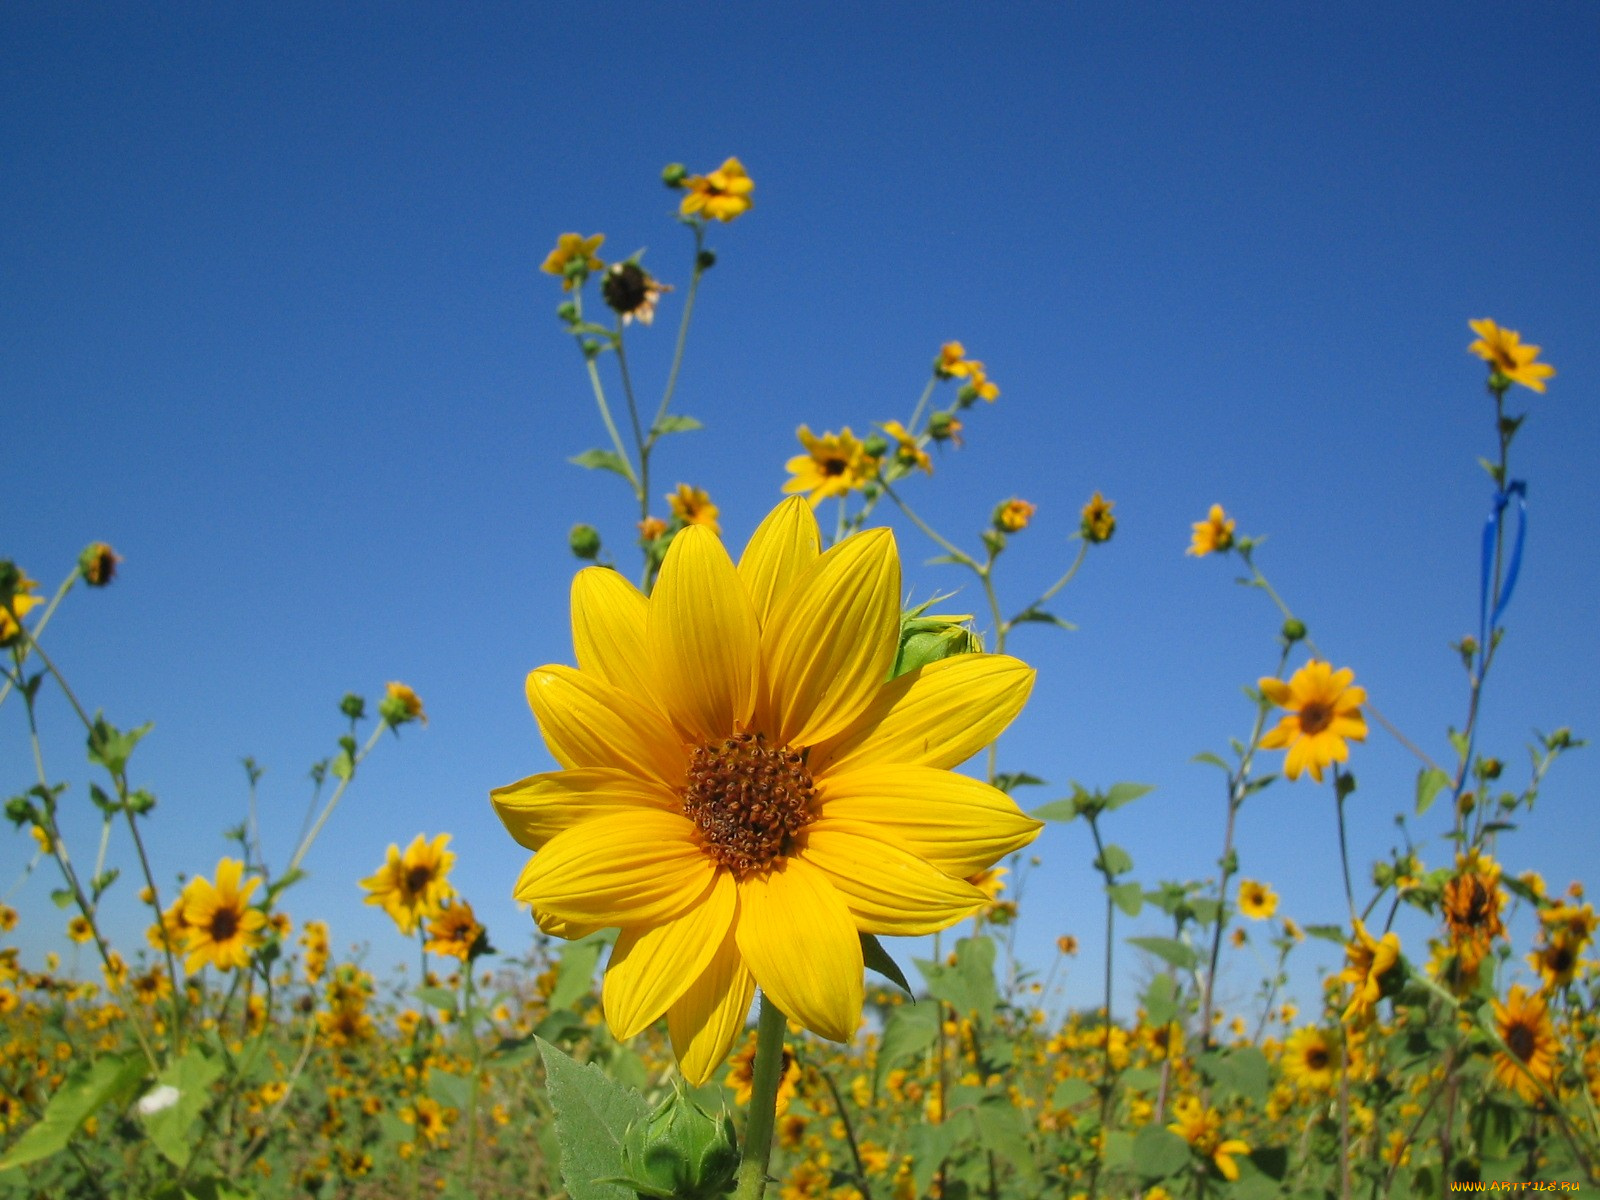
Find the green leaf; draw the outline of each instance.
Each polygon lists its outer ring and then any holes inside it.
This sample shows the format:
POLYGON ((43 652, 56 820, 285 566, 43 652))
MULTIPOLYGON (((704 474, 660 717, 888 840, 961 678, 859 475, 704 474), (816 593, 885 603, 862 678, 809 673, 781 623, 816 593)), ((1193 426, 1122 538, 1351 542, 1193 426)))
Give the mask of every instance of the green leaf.
POLYGON ((926 1003, 897 1007, 892 1011, 885 1024, 874 1073, 874 1090, 880 1090, 884 1079, 895 1065, 924 1051, 933 1044, 938 1032, 938 1004, 926 1003))
POLYGON ((207 1176, 202 1178, 188 1181, 167 1183, 151 1194, 151 1200, 252 1200, 252 1194, 239 1189, 223 1176, 207 1176))
POLYGON ((1185 970, 1193 969, 1198 963, 1196 952, 1190 945, 1176 939, 1155 937, 1134 937, 1126 939, 1129 944, 1151 953, 1174 967, 1185 970))
POLYGON ((1232 769, 1228 763, 1219 756, 1211 752, 1202 752, 1193 756, 1190 761, 1215 766, 1227 773, 1231 774, 1232 769))
POLYGON ((994 1152, 999 1159, 1010 1164, 1016 1170, 1019 1179, 1032 1191, 1039 1182, 1039 1172, 1032 1147, 1027 1138, 1021 1113, 1012 1105, 1008 1096, 989 1096, 977 1106, 976 1118, 980 1139, 985 1148, 994 1152))
POLYGON ((1170 1176, 1188 1165, 1190 1157, 1189 1142, 1163 1126, 1150 1125, 1142 1128, 1133 1139, 1131 1161, 1144 1179, 1152 1181, 1170 1176))
POLYGON ((942 1123, 926 1123, 915 1126, 911 1131, 910 1144, 915 1191, 918 1196, 927 1194, 939 1167, 949 1158, 966 1131, 962 1122, 948 1121, 942 1123))
POLYGON ((960 939, 956 948, 956 964, 952 966, 919 959, 914 961, 927 982, 929 992, 934 996, 949 1003, 963 1016, 976 1013, 982 1018, 987 1018, 999 1002, 993 971, 995 943, 987 936, 960 939))
POLYGON ((1439 792, 1451 782, 1445 772, 1437 767, 1421 769, 1417 776, 1415 810, 1418 816, 1425 814, 1432 805, 1439 792))
POLYGON ((1071 822, 1079 816, 1079 809, 1072 798, 1063 798, 1046 804, 1030 812, 1033 819, 1049 822, 1071 822))
POLYGON ((914 994, 902 969, 888 953, 875 935, 868 933, 859 934, 865 966, 890 980, 910 997, 914 998, 914 994))
POLYGON ((645 1119, 650 1109, 638 1092, 619 1086, 593 1063, 580 1065, 550 1043, 540 1040, 538 1046, 545 1068, 548 1094, 555 1113, 556 1138, 560 1149, 561 1175, 571 1200, 634 1200, 631 1189, 598 1181, 622 1176, 622 1139, 630 1122, 645 1119))
POLYGON ((1309 935, 1331 943, 1343 946, 1348 942, 1341 926, 1334 925, 1318 924, 1305 926, 1305 932, 1309 935))
POLYGON ((1127 881, 1106 886, 1107 894, 1115 905, 1128 916, 1137 917, 1142 910, 1144 897, 1141 886, 1135 881, 1127 881))
POLYGON ((47 1158, 63 1149, 80 1126, 104 1104, 124 1102, 144 1077, 145 1063, 141 1056, 129 1055, 103 1057, 74 1071, 50 1099, 39 1121, 27 1130, 0 1161, 0 1172, 47 1158))
POLYGON ((703 428, 703 424, 695 418, 680 414, 667 414, 657 421, 651 432, 653 436, 660 436, 674 433, 687 432, 703 428))
POLYGON ((1267 1060, 1260 1050, 1252 1045, 1224 1051, 1214 1051, 1203 1055, 1196 1061, 1201 1070, 1216 1086, 1233 1092, 1256 1103, 1264 1103, 1269 1089, 1269 1070, 1267 1060))
POLYGON ((1119 782, 1112 785, 1104 795, 1104 808, 1109 811, 1119 808, 1155 790, 1153 785, 1125 782, 1119 782))
POLYGON ((457 995, 452 991, 438 986, 425 986, 417 989, 413 994, 417 999, 430 1008, 446 1011, 453 1014, 457 1009, 457 995))
POLYGON ((1141 1002, 1146 1010, 1149 1024, 1154 1027, 1163 1027, 1175 1019, 1179 1014, 1178 987, 1170 975, 1157 975, 1141 997, 1141 1002))
POLYGON ((1042 786, 1047 781, 1025 772, 999 773, 995 778, 994 786, 1010 795, 1016 788, 1024 786, 1042 786))
POLYGON ((74 903, 75 899, 74 893, 69 889, 53 889, 49 895, 53 903, 60 909, 66 909, 74 903))
POLYGON ((190 1134, 211 1099, 210 1086, 225 1069, 222 1062, 207 1055, 200 1046, 191 1046, 182 1056, 168 1065, 157 1078, 157 1085, 175 1088, 177 1097, 174 1103, 156 1112, 141 1117, 146 1133, 162 1155, 180 1170, 186 1168, 195 1147, 195 1140, 190 1134))
POLYGON ((561 949, 557 980, 549 999, 548 1006, 551 1011, 569 1008, 592 987, 594 973, 601 953, 609 939, 603 932, 569 943, 561 949))
POLYGON ((600 469, 613 471, 631 482, 634 478, 630 465, 614 451, 599 449, 591 449, 568 459, 572 464, 589 469, 600 469))
POLYGON ((1063 1109, 1087 1101, 1095 1095, 1095 1088, 1086 1080, 1079 1077, 1071 1077, 1061 1082, 1056 1088, 1052 1096, 1052 1106, 1057 1109, 1063 1109))
POLYGON ((1024 623, 1048 623, 1067 631, 1076 631, 1078 627, 1074 624, 1046 611, 1030 607, 1012 617, 1008 624, 1015 626, 1024 623))
POLYGON ((1133 859, 1123 848, 1114 844, 1107 844, 1092 864, 1096 869, 1113 876, 1125 873, 1133 868, 1133 859))

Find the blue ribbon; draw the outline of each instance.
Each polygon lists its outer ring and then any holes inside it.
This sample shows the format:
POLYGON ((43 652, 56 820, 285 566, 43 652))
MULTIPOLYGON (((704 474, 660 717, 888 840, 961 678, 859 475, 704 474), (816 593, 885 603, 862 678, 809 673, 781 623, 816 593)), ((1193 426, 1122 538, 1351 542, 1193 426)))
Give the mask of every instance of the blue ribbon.
POLYGON ((1527 525, 1526 482, 1518 480, 1494 494, 1492 510, 1484 525, 1481 548, 1480 595, 1480 672, 1488 652, 1491 637, 1513 594, 1519 573, 1527 525), (1491 596, 1497 534, 1503 523, 1505 510, 1514 498, 1516 502, 1517 526, 1515 538, 1498 595, 1491 596))

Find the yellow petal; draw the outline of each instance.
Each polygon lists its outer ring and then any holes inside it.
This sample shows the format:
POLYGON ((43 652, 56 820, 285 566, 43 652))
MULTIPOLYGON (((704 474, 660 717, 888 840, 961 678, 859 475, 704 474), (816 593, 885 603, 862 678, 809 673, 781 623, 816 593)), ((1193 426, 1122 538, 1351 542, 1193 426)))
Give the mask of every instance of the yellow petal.
POLYGON ((849 729, 812 752, 813 774, 843 772, 874 763, 897 763, 944 768, 954 767, 994 741, 1019 713, 1031 690, 1036 672, 1018 660, 1005 655, 967 654, 943 659, 902 676, 881 687, 865 712, 849 729))
MULTIPOLYGON (((764 628, 793 583, 821 554, 821 540, 819 527, 810 506, 803 498, 795 497, 775 507, 753 534, 738 564, 738 574, 753 602, 758 619, 764 628)), ((811 462, 808 456, 794 461, 811 462)))
POLYGON ((579 670, 591 673, 641 700, 649 696, 645 635, 648 602, 645 596, 616 570, 592 566, 577 573, 572 583, 571 608, 574 647, 579 670))
POLYGON ((950 875, 964 880, 1031 842, 1043 824, 1025 815, 1005 793, 983 782, 945 770, 901 765, 874 765, 843 773, 830 773, 818 783, 819 818, 870 826, 876 836, 905 848, 950 875))
POLYGON ((750 599, 721 541, 707 528, 689 525, 673 539, 649 605, 647 637, 656 701, 684 736, 705 744, 717 744, 750 720, 758 677, 759 629, 750 599))
POLYGON ((668 1029, 674 1051, 685 1079, 693 1086, 702 1086, 727 1056, 735 1039, 743 1031, 754 995, 755 981, 743 962, 731 927, 703 973, 668 1011, 668 1029))
POLYGON ((807 828, 799 858, 821 870, 845 901, 859 931, 909 937, 945 929, 980 909, 988 901, 983 892, 963 880, 954 879, 911 852, 872 835, 872 827, 851 822, 822 819, 807 828))
POLYGON ((523 846, 536 851, 559 832, 597 816, 610 814, 622 809, 675 810, 681 803, 676 795, 629 772, 608 768, 580 768, 532 776, 490 791, 492 805, 512 837, 523 846))
POLYGON ((577 940, 607 927, 605 925, 569 921, 540 911, 536 908, 533 912, 535 923, 541 931, 552 936, 568 940, 577 940))
POLYGON ((527 696, 548 748, 558 763, 567 768, 601 767, 620 769, 671 788, 683 786, 688 756, 682 741, 660 713, 595 676, 559 664, 535 669, 527 678, 527 696))
POLYGON ((672 813, 638 810, 594 818, 554 836, 524 869, 515 886, 514 897, 550 915, 588 924, 624 927, 659 924, 684 912, 702 896, 710 883, 713 865, 692 840, 693 826, 686 818, 672 813))
POLYGON ((735 926, 739 951, 757 983, 786 1015, 827 1039, 843 1042, 852 1039, 862 1014, 864 969, 858 931, 844 900, 821 871, 793 855, 763 876, 753 875, 739 882, 739 911, 735 926))
POLYGON ((702 975, 731 928, 734 917, 737 888, 731 875, 726 871, 716 873, 704 897, 679 917, 649 929, 623 929, 612 953, 603 983, 603 1008, 610 1031, 618 1040, 630 1039, 658 1020, 702 975))
POLYGON ((891 530, 877 529, 851 536, 820 557, 798 576, 763 631, 762 647, 772 686, 770 701, 776 741, 791 745, 813 745, 850 727, 881 688, 893 662, 899 628, 900 566, 891 530))

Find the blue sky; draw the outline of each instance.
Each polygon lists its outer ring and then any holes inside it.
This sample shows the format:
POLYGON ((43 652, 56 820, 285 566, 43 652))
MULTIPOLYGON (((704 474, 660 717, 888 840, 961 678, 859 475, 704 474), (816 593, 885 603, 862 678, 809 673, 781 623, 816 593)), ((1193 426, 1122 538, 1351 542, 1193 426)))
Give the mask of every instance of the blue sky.
MULTIPOLYGON (((454 877, 508 950, 524 943, 508 890, 524 858, 488 810, 487 789, 551 766, 521 695, 528 668, 569 659, 566 530, 585 519, 625 548, 631 505, 616 481, 565 464, 603 437, 541 261, 561 231, 601 232, 670 283, 687 282, 689 241, 656 174, 674 159, 704 171, 736 153, 756 180, 756 209, 710 239, 722 258, 703 286, 677 406, 708 427, 662 451, 659 493, 682 479, 709 488, 737 545, 778 497, 797 423, 831 429, 908 416, 939 343, 959 337, 1004 390, 911 498, 937 526, 971 545, 995 502, 1017 493, 1040 505, 1035 525, 1008 550, 1001 588, 1018 604, 1055 577, 1090 491, 1114 498, 1121 526, 1056 606, 1080 631, 1023 630, 1011 645, 1041 671, 1035 699, 1002 748, 1002 763, 1049 779, 1029 804, 1061 795, 1069 781, 1145 780, 1159 790, 1110 822, 1146 882, 1208 875, 1221 848, 1222 785, 1189 757, 1249 730, 1241 687, 1274 665, 1276 615, 1223 561, 1185 559, 1188 526, 1217 501, 1268 542, 1259 559, 1337 665, 1349 665, 1388 715, 1437 756, 1465 708, 1464 677, 1447 643, 1476 626, 1477 533, 1487 509, 1490 412, 1465 322, 1488 315, 1539 343, 1560 372, 1547 396, 1514 395, 1530 413, 1512 464, 1531 492, 1527 557, 1485 714, 1483 745, 1521 770, 1531 727, 1600 732, 1595 635, 1597 211, 1600 11, 1569 5, 955 6, 343 6, 10 7, 0 21, 0 367, 13 475, 0 548, 52 587, 87 540, 106 538, 128 558, 112 590, 74 596, 48 641, 83 696, 120 724, 156 721, 133 775, 161 797, 152 832, 159 869, 209 872, 244 809, 243 754, 262 761, 266 843, 281 865, 301 821, 309 763, 332 750, 339 696, 402 678, 424 695, 433 722, 376 754, 314 854, 290 911, 326 917, 379 966, 410 953, 355 886, 393 841, 449 830, 461 859, 454 877)), ((1330 793, 1305 781, 1261 794, 1241 816, 1240 860, 1301 922, 1337 921, 1342 909, 1330 793)), ((1044 834, 1018 945, 1037 962, 1060 932, 1084 941, 1066 998, 1096 996, 1101 904, 1084 829, 1044 834)), ((1589 750, 1564 761, 1502 859, 1563 885, 1593 860, 1600 765, 1589 750)), ((1353 857, 1363 864, 1395 842, 1392 814, 1409 806, 1415 762, 1378 731, 1354 756, 1353 857)), ((47 705, 49 770, 87 808, 79 736, 57 703, 47 705)), ((646 393, 663 379, 682 287, 632 351, 646 393)), ((8 793, 32 783, 20 705, 0 709, 0 757, 8 793)), ((31 951, 63 943, 41 878, 17 894, 31 951)), ((964 582, 946 568, 913 568, 918 594, 964 582)), ((0 838, 0 870, 14 878, 32 846, 0 838)), ((935 553, 913 529, 899 530, 908 567, 935 553)), ((1247 955, 1228 968, 1240 996, 1256 977, 1247 955)), ((132 942, 144 919, 128 910, 110 920, 132 942)), ((93 824, 77 820, 77 856, 92 855, 93 824)))

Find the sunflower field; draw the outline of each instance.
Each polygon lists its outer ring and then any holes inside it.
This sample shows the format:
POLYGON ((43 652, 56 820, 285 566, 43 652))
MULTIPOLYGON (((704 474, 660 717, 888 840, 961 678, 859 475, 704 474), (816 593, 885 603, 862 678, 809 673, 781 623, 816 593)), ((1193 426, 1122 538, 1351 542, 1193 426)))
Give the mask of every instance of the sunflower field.
POLYGON ((76 594, 112 585, 121 559, 109 544, 89 544, 52 592, 24 564, 0 561, 0 718, 22 729, 33 760, 6 762, 7 814, 56 906, 26 913, 0 905, 0 930, 62 918, 90 973, 0 944, 0 1197, 189 1200, 416 1197, 916 1200, 1431 1197, 1472 1190, 1573 1192, 1600 1185, 1600 981, 1592 954, 1599 920, 1578 882, 1560 891, 1518 865, 1515 823, 1580 737, 1567 727, 1537 734, 1525 762, 1480 741, 1478 718, 1523 560, 1526 490, 1514 464, 1526 393, 1546 393, 1556 372, 1517 331, 1473 318, 1466 348, 1483 363, 1486 496, 1479 629, 1455 643, 1465 719, 1441 741, 1401 733, 1366 695, 1359 668, 1325 652, 1264 572, 1262 543, 1220 505, 1196 504, 1188 555, 1229 562, 1270 611, 1276 670, 1248 682, 1246 717, 1228 753, 1198 756, 1221 787, 1220 857, 1198 852, 1190 881, 1143 879, 1117 840, 1150 788, 1122 781, 1038 802, 1040 776, 999 769, 995 745, 1030 699, 1036 672, 1007 646, 1019 626, 1068 627, 1051 605, 1118 531, 1114 500, 1092 493, 1053 583, 1016 596, 1004 555, 1037 511, 1017 496, 980 515, 982 535, 964 544, 920 515, 934 461, 1003 398, 986 365, 958 341, 935 347, 922 395, 903 421, 865 412, 856 430, 798 427, 798 453, 771 471, 786 495, 742 547, 724 545, 713 498, 689 482, 664 493, 659 459, 700 427, 673 404, 697 294, 719 261, 709 239, 752 210, 756 183, 735 157, 710 171, 664 170, 689 241, 671 371, 647 400, 626 348, 670 301, 639 255, 613 261, 601 234, 561 233, 543 264, 602 443, 574 459, 581 482, 628 489, 638 523, 622 535, 576 526, 570 619, 574 661, 533 667, 526 701, 557 770, 482 783, 489 802, 456 820, 493 822, 529 853, 512 889, 528 923, 490 930, 458 887, 449 828, 395 838, 381 861, 347 873, 415 955, 416 974, 394 974, 338 952, 328 923, 292 915, 308 857, 330 824, 354 819, 365 763, 429 721, 424 699, 404 683, 341 699, 337 750, 314 767, 307 820, 287 861, 267 861, 253 799, 225 857, 163 879, 146 851, 164 827, 133 762, 149 727, 117 727, 59 668, 52 645, 72 642, 76 594), (1336 813, 1345 920, 1303 926, 1237 851, 1237 824, 1265 788, 1322 789, 1336 813), (1106 932, 1102 1003, 1061 1012, 1049 1002, 1079 944, 1063 933, 1052 962, 1021 961, 1014 936, 1047 823, 1073 823, 1092 840, 1097 887, 1083 908, 1106 932), (1409 817, 1439 831, 1375 862, 1350 861, 1344 817, 1363 743, 1392 735, 1416 758, 1409 817), (951 591, 908 608, 910 558, 883 522, 887 514, 915 531, 978 614, 947 611, 951 591), (1222 956, 1247 942, 1270 953, 1259 991, 1242 1004, 1217 987, 1222 956), (46 761, 44 696, 65 700, 88 764, 46 761), (1337 946, 1343 967, 1309 980, 1314 1005, 1291 999, 1314 941, 1337 946), (139 905, 147 917, 143 944, 113 944, 103 915, 139 905), (69 844, 62 811, 93 805, 99 843, 69 844), (1155 915, 1162 935, 1129 937, 1123 923, 1155 915), (1402 913, 1433 932, 1402 941, 1402 913))

